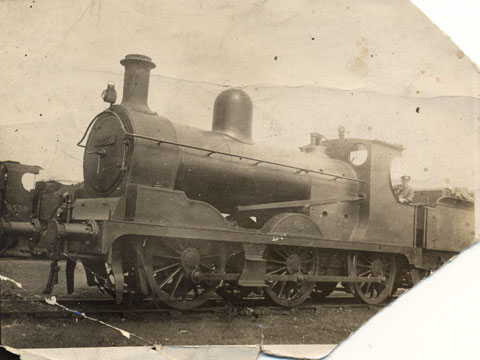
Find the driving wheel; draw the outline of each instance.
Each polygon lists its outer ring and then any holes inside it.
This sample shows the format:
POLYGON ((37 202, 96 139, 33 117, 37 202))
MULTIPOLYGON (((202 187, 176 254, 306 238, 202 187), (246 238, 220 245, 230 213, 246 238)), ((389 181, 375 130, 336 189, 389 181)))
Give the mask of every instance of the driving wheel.
MULTIPOLYGON (((300 247, 284 246, 274 246, 270 245, 265 249, 264 258, 266 261, 266 275, 318 275, 318 261, 317 252, 313 249, 300 247)), ((301 282, 276 280, 277 281, 266 281, 265 294, 272 302, 278 305, 286 307, 292 307, 297 306, 304 302, 310 295, 313 290, 315 283, 310 281, 299 281, 301 282)))
POLYGON ((374 305, 379 304, 386 300, 391 294, 393 289, 397 268, 394 256, 378 254, 358 253, 349 257, 350 276, 369 278, 376 277, 383 277, 382 282, 364 282, 354 283, 353 288, 356 296, 366 303, 374 305))
POLYGON ((171 307, 179 309, 190 309, 204 304, 215 291, 218 285, 219 280, 197 280, 195 274, 225 273, 225 247, 222 243, 197 240, 171 239, 156 239, 147 241, 145 248, 145 269, 148 281, 155 297, 171 307))

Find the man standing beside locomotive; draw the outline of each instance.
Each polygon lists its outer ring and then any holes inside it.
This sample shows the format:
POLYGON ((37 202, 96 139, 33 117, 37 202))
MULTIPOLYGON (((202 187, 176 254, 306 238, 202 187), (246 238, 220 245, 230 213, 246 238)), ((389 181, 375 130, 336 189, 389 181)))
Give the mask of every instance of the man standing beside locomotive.
POLYGON ((410 179, 411 179, 409 175, 405 175, 401 177, 401 184, 395 185, 393 188, 394 193, 400 203, 404 203, 408 204, 409 203, 413 200, 414 192, 412 188, 409 184, 410 179))

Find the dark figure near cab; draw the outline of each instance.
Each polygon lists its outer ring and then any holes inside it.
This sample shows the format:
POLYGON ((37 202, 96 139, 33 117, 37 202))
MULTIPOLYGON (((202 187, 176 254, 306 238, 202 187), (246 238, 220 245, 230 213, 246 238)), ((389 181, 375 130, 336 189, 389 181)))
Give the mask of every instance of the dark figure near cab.
POLYGON ((406 175, 405 175, 401 177, 401 184, 395 185, 393 188, 394 193, 400 203, 405 203, 407 204, 411 202, 413 198, 414 194, 414 192, 412 188, 409 184, 410 180, 410 176, 406 175))

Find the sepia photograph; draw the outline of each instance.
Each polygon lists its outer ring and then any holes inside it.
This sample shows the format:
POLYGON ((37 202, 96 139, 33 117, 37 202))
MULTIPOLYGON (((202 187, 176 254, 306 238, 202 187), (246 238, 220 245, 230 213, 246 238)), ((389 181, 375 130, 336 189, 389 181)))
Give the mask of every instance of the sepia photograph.
POLYGON ((474 206, 479 187, 480 91, 480 48, 457 42, 458 33, 435 22, 450 18, 473 25, 475 3, 442 1, 442 7, 429 0, 170 1, 54 0, 0 0, 0 112, 0 358, 43 359, 183 359, 332 358, 452 358, 461 350, 471 358, 476 350, 473 335, 480 330, 478 277, 480 249, 477 244, 480 222, 474 206))

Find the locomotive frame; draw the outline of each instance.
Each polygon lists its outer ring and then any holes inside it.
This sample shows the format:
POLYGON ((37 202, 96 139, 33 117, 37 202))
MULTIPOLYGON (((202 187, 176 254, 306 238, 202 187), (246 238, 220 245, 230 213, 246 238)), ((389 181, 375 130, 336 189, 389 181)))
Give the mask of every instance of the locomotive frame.
POLYGON ((155 66, 147 56, 129 55, 121 62, 126 68, 122 104, 115 105, 114 88, 108 87, 104 99, 112 105, 92 120, 84 156, 85 196, 68 205, 66 221, 51 220, 43 237, 53 262, 46 290, 52 290, 58 260, 66 256, 70 265, 67 275, 69 292, 73 291, 73 259, 80 259, 87 269, 88 284, 111 288, 118 304, 129 294, 144 296, 151 295, 175 308, 188 309, 203 304, 219 286, 225 297, 243 296, 256 288, 262 288, 266 297, 281 306, 298 306, 310 296, 325 297, 340 281, 363 301, 372 304, 384 302, 398 286, 409 287, 473 242, 473 204, 460 199, 443 199, 434 208, 421 204, 405 205, 397 202, 391 189, 390 164, 394 158, 401 155, 403 147, 376 140, 348 139, 323 140, 315 134, 302 152, 310 155, 294 156, 281 162, 262 148, 252 146, 251 129, 251 101, 243 91, 228 90, 218 96, 214 110, 213 132, 205 132, 175 125, 150 110, 147 103, 149 73, 155 66), (366 152, 364 162, 357 164, 351 161, 351 153, 359 149, 366 152), (318 169, 308 162, 315 157, 322 158, 327 167, 318 169), (241 192, 242 179, 253 180, 241 192), (211 183, 225 187, 214 193, 211 183), (271 191, 267 185, 270 178, 276 179, 271 191), (238 189, 238 196, 227 193, 228 189, 238 189), (160 159, 151 155, 163 151, 160 159), (104 263, 110 264, 110 271, 105 270, 104 263), (449 222, 453 215, 459 223, 449 222), (251 155, 255 152, 262 151, 262 156, 251 155), (328 196, 334 190, 338 195, 328 196))

